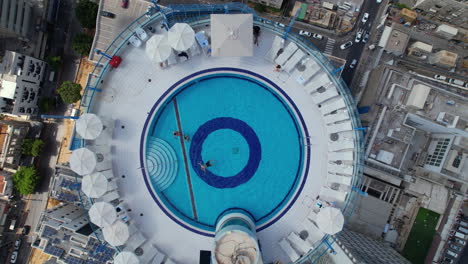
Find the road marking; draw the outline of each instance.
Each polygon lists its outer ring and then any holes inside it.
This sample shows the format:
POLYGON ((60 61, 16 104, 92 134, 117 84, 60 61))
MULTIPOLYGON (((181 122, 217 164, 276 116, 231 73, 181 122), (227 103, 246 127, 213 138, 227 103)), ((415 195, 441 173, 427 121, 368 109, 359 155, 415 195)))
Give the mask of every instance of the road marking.
POLYGON ((336 40, 334 39, 328 38, 327 41, 324 53, 327 54, 332 55, 334 47, 336 40))

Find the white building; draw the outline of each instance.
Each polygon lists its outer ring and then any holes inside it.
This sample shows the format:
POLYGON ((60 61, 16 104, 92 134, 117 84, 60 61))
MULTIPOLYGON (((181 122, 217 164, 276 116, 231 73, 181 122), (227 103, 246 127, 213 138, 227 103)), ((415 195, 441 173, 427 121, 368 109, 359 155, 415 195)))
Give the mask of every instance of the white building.
POLYGON ((0 60, 0 113, 29 117, 38 113, 38 96, 44 75, 46 63, 35 58, 10 51, 6 51, 5 55, 0 60))

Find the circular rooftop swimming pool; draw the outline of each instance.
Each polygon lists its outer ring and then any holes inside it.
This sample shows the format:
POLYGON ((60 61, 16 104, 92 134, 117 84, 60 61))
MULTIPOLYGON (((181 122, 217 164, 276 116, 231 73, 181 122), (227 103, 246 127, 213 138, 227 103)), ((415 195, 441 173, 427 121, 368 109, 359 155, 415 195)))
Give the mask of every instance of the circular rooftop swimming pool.
POLYGON ((304 143, 308 137, 303 119, 291 99, 271 81, 253 72, 231 68, 218 68, 201 71, 186 77, 175 84, 155 103, 146 122, 141 141, 140 160, 146 185, 156 203, 169 217, 189 230, 202 234, 212 236, 219 216, 229 209, 242 209, 248 211, 256 222, 258 232, 277 221, 289 208, 294 202, 302 189, 308 169, 309 148, 304 143))

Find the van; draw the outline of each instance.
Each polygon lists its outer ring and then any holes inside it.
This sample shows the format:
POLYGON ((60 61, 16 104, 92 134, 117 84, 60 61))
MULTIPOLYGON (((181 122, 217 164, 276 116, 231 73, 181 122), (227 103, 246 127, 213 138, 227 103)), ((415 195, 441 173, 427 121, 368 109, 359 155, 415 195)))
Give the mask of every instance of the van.
POLYGON ((17 220, 12 220, 10 225, 9 230, 13 231, 15 229, 16 221, 17 220))
POLYGON ((468 229, 461 226, 459 226, 458 228, 458 232, 459 231, 463 233, 468 234, 468 229))
POLYGON ((466 240, 466 236, 462 233, 458 232, 455 232, 454 236, 457 238, 458 238, 465 241, 466 240))

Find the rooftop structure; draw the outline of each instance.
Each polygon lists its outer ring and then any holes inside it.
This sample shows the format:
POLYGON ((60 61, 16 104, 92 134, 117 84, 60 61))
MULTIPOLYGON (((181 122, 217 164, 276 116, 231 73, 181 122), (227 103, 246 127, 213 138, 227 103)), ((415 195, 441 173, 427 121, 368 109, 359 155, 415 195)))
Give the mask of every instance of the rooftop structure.
POLYGON ((422 14, 432 20, 448 23, 452 25, 458 26, 467 29, 468 25, 466 22, 466 16, 464 16, 468 10, 468 5, 466 1, 450 0, 441 1, 435 0, 417 0, 413 7, 416 10, 422 11, 422 14))
POLYGON ((442 50, 430 55, 429 58, 429 63, 434 64, 441 67, 448 68, 452 68, 456 66, 458 57, 458 54, 446 50, 442 50))
POLYGON ((8 51, 4 55, 0 60, 0 112, 17 116, 24 116, 28 117, 37 114, 38 110, 38 96, 44 76, 45 68, 45 62, 32 57, 20 54, 16 52, 8 51))
POLYGON ((400 16, 406 21, 404 22, 408 22, 412 23, 417 17, 417 13, 416 12, 406 8, 402 8, 400 12, 400 16))
POLYGON ((52 181, 53 181, 50 194, 50 197, 54 198, 63 202, 71 204, 79 205, 81 204, 80 195, 82 176, 75 173, 66 165, 57 165, 55 169, 55 175, 52 181))
POLYGON ((403 55, 405 51, 409 41, 409 35, 400 31, 396 30, 391 27, 387 26, 385 26, 385 28, 381 38, 378 45, 384 48, 386 52, 394 54, 397 56, 403 55))
POLYGON ((432 52, 432 45, 419 41, 415 41, 417 42, 412 43, 408 49, 408 55, 412 55, 417 56, 419 55, 414 55, 419 53, 428 54, 432 52))
POLYGON ((457 35, 458 33, 458 29, 454 27, 445 24, 441 24, 436 28, 435 33, 447 39, 451 39, 457 35))
POLYGON ((0 37, 18 37, 24 40, 28 40, 30 36, 30 30, 32 29, 34 21, 32 19, 33 4, 29 1, 23 0, 4 0, 0 2, 0 37))
POLYGON ((27 135, 30 128, 30 123, 28 122, 8 120, 0 120, 0 145, 2 149, 0 156, 0 168, 12 172, 16 172, 16 170, 20 164, 20 160, 22 152, 21 144, 27 135))
MULTIPOLYGON (((153 244, 152 249, 137 258, 158 263, 167 258, 166 263, 191 263, 200 258, 202 252, 211 249, 216 235, 216 224, 228 208, 244 209, 253 220, 260 245, 255 254, 266 262, 277 261, 302 263, 314 260, 332 247, 331 232, 320 228, 320 208, 336 207, 347 217, 352 213, 352 202, 359 193, 353 188, 361 179, 361 132, 357 112, 347 89, 334 75, 336 71, 325 57, 294 34, 284 35, 284 31, 269 21, 253 17, 248 27, 258 26, 262 31, 250 57, 213 57, 214 40, 220 37, 207 13, 254 13, 250 9, 236 3, 223 5, 170 6, 163 9, 164 16, 156 12, 150 17, 142 16, 128 26, 106 51, 108 56, 121 56, 123 63, 111 71, 108 57, 102 56, 89 80, 81 102, 82 112, 91 112, 100 117, 116 120, 110 144, 101 144, 99 137, 82 143, 93 153, 85 159, 96 166, 71 166, 84 174, 96 171, 110 174, 108 182, 117 181, 118 190, 110 190, 97 200, 110 203, 120 208, 117 221, 103 229, 104 239, 135 254, 146 245, 153 244), (187 22, 195 32, 195 42, 182 54, 170 49, 166 60, 161 56, 167 45, 163 40, 164 49, 158 50, 160 61, 153 61, 147 54, 156 50, 145 51, 145 42, 156 35, 162 41, 166 30, 158 26, 165 17, 170 28, 177 22, 187 22), (98 167, 102 159, 112 166, 98 167), (201 16, 193 16, 192 9, 201 12, 201 16), (155 29, 155 33, 143 32, 149 27, 155 29), (312 152, 322 159, 311 159, 312 152), (120 232, 109 232, 109 227, 120 232)), ((73 153, 85 152, 80 148, 73 153)))
POLYGON ((0 174, 0 199, 7 200, 9 200, 9 198, 13 193, 13 189, 12 174, 6 171, 1 171, 0 174))

